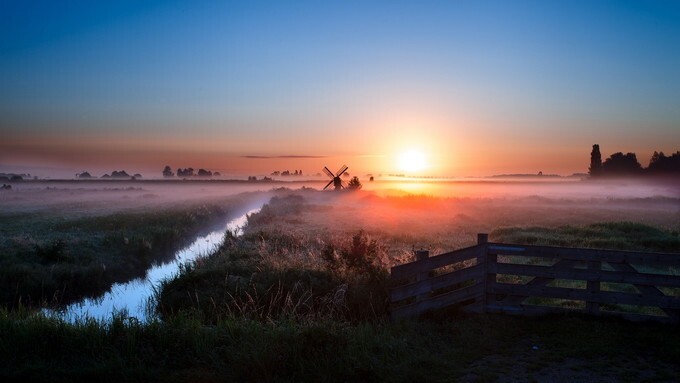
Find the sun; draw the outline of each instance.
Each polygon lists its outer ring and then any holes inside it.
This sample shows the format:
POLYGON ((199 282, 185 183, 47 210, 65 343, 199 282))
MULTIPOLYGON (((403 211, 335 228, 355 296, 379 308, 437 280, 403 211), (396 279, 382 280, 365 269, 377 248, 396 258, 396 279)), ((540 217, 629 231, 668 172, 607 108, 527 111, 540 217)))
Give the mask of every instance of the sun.
POLYGON ((424 170, 427 166, 426 158, 423 152, 416 150, 412 149, 404 152, 399 155, 398 162, 399 169, 406 172, 416 172, 424 170))

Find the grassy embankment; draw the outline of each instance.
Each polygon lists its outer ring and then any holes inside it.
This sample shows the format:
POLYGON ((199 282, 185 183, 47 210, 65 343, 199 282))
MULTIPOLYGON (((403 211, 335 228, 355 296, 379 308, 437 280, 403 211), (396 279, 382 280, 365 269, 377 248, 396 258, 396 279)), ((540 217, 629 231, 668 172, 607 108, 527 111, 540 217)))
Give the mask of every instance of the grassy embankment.
POLYGON ((99 216, 66 217, 52 213, 17 213, 0 215, 3 224, 0 228, 0 306, 14 307, 18 305, 33 306, 40 304, 65 304, 86 296, 96 296, 104 292, 115 282, 123 282, 142 276, 153 263, 171 259, 176 251, 186 245, 199 233, 217 224, 222 224, 230 208, 224 204, 210 204, 192 203, 155 210, 145 210, 137 212, 115 212, 99 216))
MULTIPOLYGON (((672 381, 680 372, 680 335, 674 327, 567 316, 534 319, 491 315, 431 315, 429 319, 391 323, 386 319, 388 279, 386 267, 393 263, 395 251, 384 244, 407 246, 408 236, 386 237, 387 233, 369 235, 363 232, 335 233, 331 229, 308 228, 306 213, 329 214, 329 209, 298 196, 273 199, 259 214, 252 217, 244 237, 230 238, 219 251, 194 266, 186 267, 177 278, 167 283, 160 289, 158 309, 164 320, 145 325, 120 317, 106 324, 91 322, 72 325, 15 312, 0 315, 0 334, 4 344, 0 351, 0 375, 8 377, 26 376, 71 379, 106 375, 110 380, 295 381, 494 381, 498 379, 543 380, 570 376, 593 381, 611 378, 627 381, 672 381)), ((502 229, 491 233, 493 241, 572 245, 582 245, 583 232, 591 233, 592 240, 606 240, 617 244, 609 247, 640 249, 640 243, 625 243, 633 227, 645 239, 644 249, 663 251, 677 250, 678 233, 630 223, 614 223, 579 227, 502 229)))

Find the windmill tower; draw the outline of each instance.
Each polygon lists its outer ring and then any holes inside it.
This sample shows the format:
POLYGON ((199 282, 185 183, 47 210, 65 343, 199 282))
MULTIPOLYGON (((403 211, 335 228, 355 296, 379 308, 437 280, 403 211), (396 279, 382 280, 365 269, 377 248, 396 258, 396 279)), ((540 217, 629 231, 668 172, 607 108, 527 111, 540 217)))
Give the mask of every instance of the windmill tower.
POLYGON ((341 169, 334 175, 327 167, 324 167, 324 173, 332 180, 322 189, 325 190, 332 184, 335 190, 339 191, 345 187, 341 178, 341 177, 348 169, 347 165, 343 165, 341 169))

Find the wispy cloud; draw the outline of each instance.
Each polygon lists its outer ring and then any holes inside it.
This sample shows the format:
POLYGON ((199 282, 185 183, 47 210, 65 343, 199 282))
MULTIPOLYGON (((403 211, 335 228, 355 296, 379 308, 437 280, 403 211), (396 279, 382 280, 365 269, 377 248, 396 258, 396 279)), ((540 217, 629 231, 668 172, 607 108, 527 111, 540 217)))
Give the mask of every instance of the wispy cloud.
POLYGON ((248 155, 244 155, 246 156, 242 156, 242 158, 255 159, 312 159, 327 158, 327 156, 302 155, 286 155, 270 156, 248 155))

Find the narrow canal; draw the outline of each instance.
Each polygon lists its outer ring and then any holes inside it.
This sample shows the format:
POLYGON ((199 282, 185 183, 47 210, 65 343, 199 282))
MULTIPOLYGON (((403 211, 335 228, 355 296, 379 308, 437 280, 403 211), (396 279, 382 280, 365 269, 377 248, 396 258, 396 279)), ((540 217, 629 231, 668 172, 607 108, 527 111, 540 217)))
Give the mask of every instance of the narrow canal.
POLYGON ((125 312, 130 317, 134 317, 143 322, 148 321, 152 316, 151 310, 154 291, 164 279, 171 278, 179 272, 181 265, 193 261, 199 257, 209 255, 223 243, 227 230, 238 236, 243 233, 243 228, 247 222, 247 216, 258 212, 261 208, 254 208, 234 218, 229 220, 221 230, 217 230, 196 238, 193 243, 177 252, 173 261, 164 264, 160 264, 148 269, 145 278, 136 279, 126 283, 115 283, 108 292, 97 298, 88 298, 70 305, 58 313, 61 317, 70 322, 92 318, 100 320, 110 319, 115 313, 125 312))

